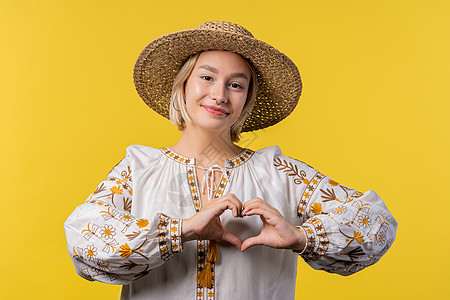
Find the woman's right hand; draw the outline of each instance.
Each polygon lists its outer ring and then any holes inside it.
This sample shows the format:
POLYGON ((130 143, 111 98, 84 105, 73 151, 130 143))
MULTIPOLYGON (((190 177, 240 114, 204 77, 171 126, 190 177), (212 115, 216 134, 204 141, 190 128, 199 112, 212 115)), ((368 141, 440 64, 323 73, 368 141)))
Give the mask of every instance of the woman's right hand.
POLYGON ((191 240, 210 240, 225 241, 235 245, 239 250, 242 244, 242 243, 238 237, 231 233, 225 230, 220 221, 220 217, 227 209, 231 210, 234 217, 241 217, 242 204, 234 194, 228 194, 221 197, 212 199, 209 201, 203 204, 203 208, 197 213, 189 219, 183 219, 181 237, 183 242, 191 240))

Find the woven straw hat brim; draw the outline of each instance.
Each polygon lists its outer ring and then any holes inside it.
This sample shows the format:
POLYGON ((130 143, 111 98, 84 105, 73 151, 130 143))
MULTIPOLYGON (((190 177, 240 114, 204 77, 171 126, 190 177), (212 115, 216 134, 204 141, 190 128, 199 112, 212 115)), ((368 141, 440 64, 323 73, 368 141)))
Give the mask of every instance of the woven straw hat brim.
POLYGON ((284 54, 266 43, 251 37, 235 33, 197 29, 188 29, 165 35, 154 40, 148 44, 140 54, 134 68, 134 82, 139 95, 151 108, 164 117, 169 118, 169 110, 172 85, 175 77, 187 58, 193 54, 210 50, 224 50, 238 53, 250 61, 256 69, 258 84, 257 94, 254 107, 244 124, 242 132, 257 130, 276 124, 285 118, 294 110, 301 94, 302 86, 299 72, 295 64, 284 54))

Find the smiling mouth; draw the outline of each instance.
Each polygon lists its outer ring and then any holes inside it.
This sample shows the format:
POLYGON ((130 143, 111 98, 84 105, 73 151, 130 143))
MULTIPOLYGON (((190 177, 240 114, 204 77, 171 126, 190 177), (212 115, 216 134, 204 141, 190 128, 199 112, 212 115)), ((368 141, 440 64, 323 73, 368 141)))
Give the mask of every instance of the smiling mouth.
POLYGON ((227 115, 230 113, 225 110, 214 106, 206 105, 201 106, 207 111, 215 115, 227 115))

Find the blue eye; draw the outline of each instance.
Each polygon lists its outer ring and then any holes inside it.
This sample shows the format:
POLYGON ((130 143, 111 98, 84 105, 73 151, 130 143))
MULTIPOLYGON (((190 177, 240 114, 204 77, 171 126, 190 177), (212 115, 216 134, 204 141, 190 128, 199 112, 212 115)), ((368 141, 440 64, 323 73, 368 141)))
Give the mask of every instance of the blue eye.
POLYGON ((229 85, 233 88, 240 88, 242 87, 238 84, 236 83, 232 83, 229 85))
POLYGON ((203 76, 201 77, 207 81, 211 81, 212 79, 212 77, 208 76, 203 76))

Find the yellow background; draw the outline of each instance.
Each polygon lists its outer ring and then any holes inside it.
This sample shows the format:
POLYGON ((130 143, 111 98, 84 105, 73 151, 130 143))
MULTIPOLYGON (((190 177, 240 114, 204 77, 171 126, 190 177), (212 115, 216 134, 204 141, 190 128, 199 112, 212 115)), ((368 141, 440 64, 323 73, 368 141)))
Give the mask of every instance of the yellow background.
POLYGON ((175 144, 180 134, 170 123, 149 109, 135 92, 132 80, 132 68, 137 55, 148 42, 162 34, 192 27, 209 20, 228 20, 244 25, 256 36, 286 53, 299 67, 304 82, 304 91, 296 111, 278 126, 245 135, 243 141, 253 150, 278 143, 285 154, 302 160, 344 184, 363 191, 375 189, 400 223, 397 238, 392 248, 378 264, 347 278, 312 270, 301 260, 297 282, 297 299, 346 299, 353 297, 368 299, 440 299, 448 296, 449 244, 449 152, 450 6, 449 1, 317 1, 100 1, 0 0, 0 120, 1 136, 0 171, 1 193, 1 270, 0 287, 2 299, 116 299, 120 287, 86 281, 76 275, 66 249, 63 222, 75 207, 83 202, 116 162, 124 156, 126 145, 138 144, 160 147, 175 144))

